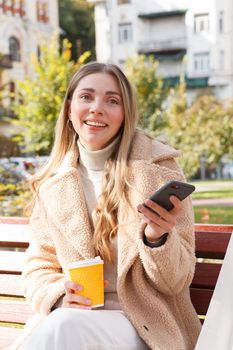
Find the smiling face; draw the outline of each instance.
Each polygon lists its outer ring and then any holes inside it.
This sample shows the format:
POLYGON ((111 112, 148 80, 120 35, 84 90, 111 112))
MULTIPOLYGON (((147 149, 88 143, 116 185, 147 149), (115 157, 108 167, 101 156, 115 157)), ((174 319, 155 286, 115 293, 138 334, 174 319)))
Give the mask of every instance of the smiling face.
POLYGON ((119 87, 113 76, 107 73, 93 73, 95 74, 90 74, 81 79, 74 91, 70 105, 70 115, 69 117, 72 122, 74 129, 79 136, 79 140, 84 147, 89 150, 98 150, 102 149, 112 142, 122 125, 124 118, 124 112, 122 98, 119 87))

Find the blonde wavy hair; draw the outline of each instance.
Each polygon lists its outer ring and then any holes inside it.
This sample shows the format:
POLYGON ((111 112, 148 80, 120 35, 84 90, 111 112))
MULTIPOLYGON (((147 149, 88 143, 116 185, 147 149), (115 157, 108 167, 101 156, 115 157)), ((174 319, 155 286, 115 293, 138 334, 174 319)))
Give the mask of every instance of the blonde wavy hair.
POLYGON ((78 136, 69 121, 69 115, 68 117, 70 102, 74 92, 81 79, 88 75, 96 73, 101 73, 110 74, 116 81, 119 87, 122 98, 124 115, 124 120, 120 130, 120 140, 117 148, 111 157, 107 160, 104 171, 102 189, 102 193, 98 200, 97 206, 93 213, 94 239, 94 243, 96 254, 101 256, 102 258, 111 262, 114 260, 112 251, 110 247, 110 240, 116 233, 118 225, 117 219, 118 209, 120 204, 124 204, 126 210, 130 208, 125 189, 128 184, 127 179, 128 166, 127 164, 133 137, 135 132, 138 117, 137 115, 136 98, 132 86, 122 71, 116 65, 93 62, 83 66, 75 73, 68 86, 61 110, 56 124, 55 133, 55 141, 48 161, 46 165, 30 179, 30 186, 34 196, 33 204, 38 194, 40 185, 50 177, 54 171, 62 162, 67 152, 72 149, 77 147, 77 142, 78 136))

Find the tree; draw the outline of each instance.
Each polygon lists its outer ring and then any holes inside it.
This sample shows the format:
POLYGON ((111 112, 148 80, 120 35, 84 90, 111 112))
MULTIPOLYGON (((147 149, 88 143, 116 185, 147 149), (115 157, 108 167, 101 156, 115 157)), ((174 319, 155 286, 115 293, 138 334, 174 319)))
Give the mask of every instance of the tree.
POLYGON ((44 45, 42 49, 40 60, 33 58, 33 64, 35 72, 35 77, 18 83, 16 100, 14 106, 14 111, 17 117, 13 123, 19 126, 19 134, 14 138, 23 148, 22 152, 41 154, 49 154, 54 138, 54 131, 56 120, 58 116, 66 89, 71 76, 83 63, 89 55, 88 51, 82 55, 75 64, 71 59, 71 44, 66 40, 63 41, 61 53, 57 43, 54 39, 50 46, 44 45))
POLYGON ((153 56, 146 57, 145 55, 137 55, 136 57, 130 58, 126 61, 125 68, 126 75, 135 87, 137 92, 137 98, 139 110, 140 124, 141 126, 153 135, 159 134, 159 133, 164 126, 163 111, 163 104, 167 98, 168 90, 164 88, 163 79, 157 75, 158 63, 153 56))
POLYGON ((170 106, 166 114, 168 123, 166 131, 170 141, 173 146, 181 150, 182 155, 181 160, 185 172, 187 176, 192 176, 199 170, 201 157, 205 157, 207 164, 217 164, 223 155, 230 152, 232 146, 228 138, 232 132, 232 120, 231 115, 228 111, 229 107, 225 106, 223 102, 218 101, 214 96, 201 96, 188 108, 185 93, 185 85, 183 81, 178 88, 174 91, 170 106))
POLYGON ((95 61, 95 34, 94 11, 94 6, 85 0, 59 0, 59 10, 60 26, 63 31, 62 36, 61 34, 62 39, 67 38, 72 44, 72 57, 75 61, 84 51, 91 51, 90 59, 95 61))
POLYGON ((222 154, 224 154, 228 155, 229 159, 233 159, 233 100, 229 100, 225 107, 225 112, 223 117, 222 124, 223 127, 219 128, 220 145, 221 145, 222 150, 222 154))

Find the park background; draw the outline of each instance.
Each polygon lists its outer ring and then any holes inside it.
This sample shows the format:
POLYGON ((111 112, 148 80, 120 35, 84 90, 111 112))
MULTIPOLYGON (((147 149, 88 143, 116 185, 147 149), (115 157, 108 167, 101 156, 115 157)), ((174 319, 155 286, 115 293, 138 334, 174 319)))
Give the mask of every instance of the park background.
MULTIPOLYGON (((117 13, 126 17, 128 13, 132 13, 133 1, 113 0, 111 9, 108 1, 60 0, 20 1, 6 1, 0 0, 0 41, 6 45, 0 45, 0 216, 24 216, 23 209, 30 199, 30 194, 25 185, 27 177, 39 168, 46 160, 50 151, 54 136, 54 128, 68 82, 72 74, 84 63, 93 60, 100 60, 99 42, 104 40, 104 25, 109 22, 114 28, 113 10, 117 21, 117 13), (25 31, 24 36, 19 35, 20 31, 25 31), (23 41, 27 41, 27 49, 23 41)), ((186 66, 190 59, 190 51, 175 52, 174 47, 161 51, 157 50, 135 50, 132 54, 125 49, 132 44, 132 28, 125 18, 122 23, 116 23, 119 33, 115 36, 108 34, 112 48, 111 55, 107 59, 119 64, 135 87, 137 92, 140 117, 139 125, 153 136, 168 140, 170 144, 181 151, 181 163, 188 181, 196 185, 196 192, 192 195, 195 213, 195 222, 212 223, 233 223, 233 92, 229 89, 228 95, 218 94, 222 85, 217 84, 217 88, 212 89, 211 84, 203 85, 203 79, 212 68, 206 62, 206 54, 200 61, 200 52, 194 63, 194 68, 201 70, 198 78, 187 78, 187 72, 182 68, 179 72, 179 79, 172 79, 162 74, 164 65, 171 70, 175 55, 181 68, 186 66), (118 44, 123 45, 124 59, 117 61, 120 48, 118 44), (173 56, 171 67, 167 63, 173 56), (189 87, 195 82, 201 85, 189 87)), ((160 35, 164 36, 162 23, 169 24, 170 31, 166 34, 170 38, 177 29, 177 23, 183 23, 184 16, 190 17, 189 9, 189 1, 171 1, 147 0, 146 13, 140 15, 144 22, 152 19, 155 27, 159 17, 160 35)), ((227 14, 231 16, 232 11, 227 12, 230 2, 226 0, 222 2, 223 9, 216 8, 216 13, 221 13, 220 19, 212 16, 217 0, 208 0, 206 6, 211 5, 210 10, 203 13, 201 2, 197 0, 193 20, 193 34, 204 37, 211 31, 211 21, 215 21, 219 32, 227 23, 227 14)), ((229 72, 233 70, 233 63, 231 59, 229 72)), ((231 29, 226 28, 228 35, 233 33, 231 29)), ((233 75, 229 73, 229 79, 233 80, 233 75)), ((168 40, 163 40, 169 45, 168 40)))

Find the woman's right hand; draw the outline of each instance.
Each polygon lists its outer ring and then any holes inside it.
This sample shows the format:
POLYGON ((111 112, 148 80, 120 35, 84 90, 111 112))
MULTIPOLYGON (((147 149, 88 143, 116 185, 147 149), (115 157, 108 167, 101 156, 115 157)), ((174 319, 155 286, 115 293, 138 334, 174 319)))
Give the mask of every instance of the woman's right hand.
POLYGON ((65 290, 66 292, 63 298, 62 305, 62 307, 67 308, 71 308, 86 309, 90 310, 91 308, 91 301, 90 299, 80 295, 74 293, 82 291, 83 287, 80 285, 74 282, 70 281, 66 281, 64 285, 65 286, 65 290))

